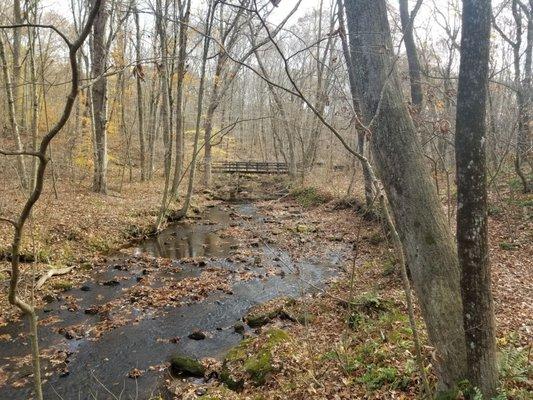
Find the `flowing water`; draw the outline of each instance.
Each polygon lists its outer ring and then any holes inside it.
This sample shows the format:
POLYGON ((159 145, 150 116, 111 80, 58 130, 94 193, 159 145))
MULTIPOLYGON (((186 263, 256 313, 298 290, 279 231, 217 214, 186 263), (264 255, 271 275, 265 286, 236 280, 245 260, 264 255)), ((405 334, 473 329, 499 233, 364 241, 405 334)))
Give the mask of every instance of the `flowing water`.
MULTIPOLYGON (((251 203, 231 206, 219 206, 209 209, 198 221, 175 224, 155 237, 139 243, 131 251, 131 256, 119 255, 111 258, 106 269, 94 275, 91 281, 65 293, 78 299, 79 310, 69 311, 66 298, 51 302, 40 313, 40 319, 55 317, 60 321, 40 328, 40 344, 43 351, 65 350, 68 356, 64 374, 53 373, 45 377, 44 391, 46 399, 82 400, 97 399, 149 399, 152 394, 158 393, 168 372, 149 367, 163 364, 175 353, 197 358, 210 357, 221 358, 226 351, 241 340, 242 336, 234 331, 233 327, 252 306, 280 296, 297 297, 322 285, 337 273, 335 267, 339 258, 339 254, 325 254, 323 260, 292 263, 288 254, 265 244, 259 245, 263 266, 253 267, 263 278, 234 282, 230 293, 214 290, 205 300, 178 307, 168 307, 163 314, 145 315, 137 321, 106 332, 97 340, 82 337, 69 340, 57 332, 58 328, 81 324, 88 326, 95 325, 101 317, 84 313, 85 309, 96 304, 102 304, 121 296, 123 290, 137 284, 145 271, 145 263, 137 262, 135 257, 143 253, 173 259, 172 264, 181 267, 164 273, 174 275, 173 279, 198 276, 202 270, 196 265, 179 260, 183 258, 203 256, 220 267, 235 270, 244 266, 229 258, 238 240, 217 233, 228 226, 245 223, 241 216, 261 220, 251 203), (208 333, 206 340, 191 340, 186 336, 197 328, 208 333), (265 272, 269 265, 277 265, 283 272, 271 277, 265 272), (128 378, 128 372, 134 368, 145 371, 139 379, 128 378), (181 338, 174 343, 161 339, 177 337, 181 338)), ((31 366, 20 367, 16 364, 20 357, 31 353, 26 334, 26 323, 21 323, 0 327, 0 335, 9 334, 14 340, 0 343, 0 368, 14 377, 0 389, 0 400, 31 399, 31 366), (12 383, 26 377, 29 383, 20 388, 14 388, 12 383)))

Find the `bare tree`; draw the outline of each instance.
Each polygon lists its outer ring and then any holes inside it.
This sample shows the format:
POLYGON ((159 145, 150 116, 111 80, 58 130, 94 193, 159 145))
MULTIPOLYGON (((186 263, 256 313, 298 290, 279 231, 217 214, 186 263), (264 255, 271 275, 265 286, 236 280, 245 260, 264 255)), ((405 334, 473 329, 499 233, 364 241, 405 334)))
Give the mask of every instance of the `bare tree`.
POLYGON ((175 103, 176 117, 176 147, 174 176, 171 191, 173 197, 177 197, 179 182, 183 173, 184 155, 184 127, 185 123, 184 110, 184 82, 186 71, 187 45, 188 43, 188 25, 190 18, 191 1, 187 0, 183 2, 179 2, 179 17, 180 21, 179 32, 177 69, 176 72, 176 99, 175 103))
POLYGON ((48 28, 60 35, 67 45, 71 72, 71 88, 67 98, 60 118, 42 138, 38 151, 34 152, 0 150, 0 154, 17 156, 26 155, 38 158, 38 164, 35 185, 31 190, 30 194, 24 205, 20 214, 16 220, 1 218, 0 222, 10 223, 14 230, 12 243, 11 266, 11 275, 8 298, 10 303, 18 307, 29 320, 30 328, 29 333, 32 353, 35 397, 39 400, 43 399, 40 365, 37 322, 37 316, 33 305, 19 297, 17 292, 20 275, 20 249, 25 225, 32 212, 33 207, 40 197, 43 190, 45 171, 49 160, 47 152, 51 142, 64 127, 72 111, 79 88, 79 74, 77 60, 77 53, 89 34, 94 21, 103 0, 94 0, 93 8, 84 27, 76 40, 72 42, 56 26, 34 24, 6 26, 0 26, 0 29, 10 29, 24 27, 33 27, 48 28))
POLYGON ((136 79, 137 109, 138 127, 139 145, 140 171, 141 181, 146 180, 146 149, 145 142, 144 121, 143 98, 143 86, 142 84, 145 79, 145 74, 142 63, 142 38, 139 17, 139 12, 136 5, 134 11, 134 16, 136 32, 135 52, 136 56, 136 65, 134 71, 136 79))
MULTIPOLYGON (((518 111, 518 130, 516 142, 515 165, 515 170, 522 183, 524 193, 531 193, 533 183, 529 181, 529 179, 523 168, 524 161, 528 159, 531 153, 531 109, 533 100, 532 71, 533 45, 533 2, 530 0, 528 4, 520 0, 512 0, 511 5, 511 12, 513 17, 515 32, 514 38, 503 31, 498 24, 494 17, 493 22, 495 28, 501 36, 510 46, 513 54, 514 84, 513 88, 515 92, 518 111), (524 39, 524 24, 523 19, 524 15, 526 19, 525 50, 523 45, 524 39)), ((530 163, 530 169, 533 168, 530 163)))
MULTIPOLYGON (((97 80, 93 83, 91 91, 93 126, 94 165, 93 186, 93 191, 104 194, 107 194, 107 127, 107 77, 105 76, 107 65, 106 26, 108 18, 108 13, 106 9, 107 1, 103 0, 94 24, 90 43, 91 47, 91 72, 92 78, 97 80)), ((93 8, 96 0, 91 0, 93 8)))
POLYGON ((0 37, 0 63, 2 63, 3 77, 6 84, 5 87, 8 106, 8 112, 9 122, 13 137, 16 143, 17 151, 22 154, 17 155, 18 172, 22 187, 26 190, 28 187, 26 170, 26 166, 23 153, 24 149, 20 134, 18 120, 17 122, 16 102, 13 91, 13 84, 11 78, 11 76, 7 62, 4 43, 2 37, 0 37))
POLYGON ((195 134, 194 139, 191 164, 189 168, 189 177, 186 196, 182 206, 176 217, 179 219, 184 217, 187 213, 193 193, 198 147, 202 117, 203 101, 205 89, 205 78, 207 61, 211 38, 211 32, 213 21, 214 10, 217 0, 210 0, 207 13, 205 35, 204 35, 201 67, 200 74, 200 79, 198 91, 198 100, 196 116, 195 134))
MULTIPOLYGON (((421 76, 419 59, 413 32, 413 20, 412 15, 416 15, 416 9, 412 14, 409 9, 409 0, 399 0, 400 14, 401 23, 403 36, 403 40, 405 45, 409 69, 411 97, 412 104, 418 109, 422 106, 423 98, 423 92, 421 80, 421 76)), ((421 2, 417 2, 417 7, 421 6, 421 2)))

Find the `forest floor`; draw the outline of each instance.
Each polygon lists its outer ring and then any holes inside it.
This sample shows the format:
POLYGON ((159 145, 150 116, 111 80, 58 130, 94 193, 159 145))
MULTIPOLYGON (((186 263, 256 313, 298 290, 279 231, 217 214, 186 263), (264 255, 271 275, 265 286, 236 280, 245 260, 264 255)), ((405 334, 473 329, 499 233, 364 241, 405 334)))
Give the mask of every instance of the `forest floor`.
MULTIPOLYGON (((244 340, 221 360, 204 359, 202 369, 205 380, 166 378, 166 389, 175 399, 292 399, 415 398, 420 392, 420 377, 414 361, 412 339, 406 315, 405 299, 393 249, 380 224, 363 212, 354 198, 348 198, 312 181, 289 191, 279 179, 262 181, 244 180, 239 195, 253 203, 263 222, 232 223, 222 234, 238 240, 238 257, 252 260, 258 243, 274 246, 287 252, 294 261, 322 257, 333 250, 343 254, 338 266, 343 273, 324 289, 319 289, 294 301, 280 298, 255 308, 243 319, 255 328, 246 331, 244 340)), ((27 232, 23 254, 36 262, 23 264, 24 278, 20 294, 29 295, 35 277, 49 267, 76 266, 70 274, 51 278, 35 296, 35 304, 41 308, 50 297, 68 297, 68 291, 83 284, 107 262, 108 255, 145 237, 153 226, 159 205, 162 182, 125 185, 120 193, 104 196, 89 193, 86 188, 73 189, 67 184, 58 184, 58 198, 48 191, 36 208, 27 232)), ((490 240, 498 344, 501 351, 502 385, 509 398, 525 399, 533 389, 531 364, 533 297, 532 197, 520 194, 505 185, 491 195, 490 240)), ((125 295, 145 298, 142 307, 149 308, 181 304, 187 294, 200 303, 212 289, 231 293, 227 272, 207 268, 200 277, 146 291, 143 286, 129 288, 125 295)), ((0 235, 0 252, 5 256, 0 262, 0 326, 6 326, 20 319, 19 313, 7 303, 9 235, 0 235)), ((234 182, 222 182, 212 191, 199 191, 191 213, 193 217, 228 197, 234 182)), ((424 343, 425 366, 433 384, 432 349, 427 343, 420 318, 418 322, 424 343)), ((95 336, 128 323, 127 319, 105 319, 91 335, 95 336)), ((148 257, 145 262, 173 268, 169 260, 148 257)), ((239 272, 239 280, 263 278, 245 269, 239 272)), ((124 309, 123 299, 108 303, 109 308, 124 309)), ((141 381, 145 372, 132 370, 130 376, 141 381)), ((9 383, 0 366, 0 385, 9 383)), ((279 269, 267 269, 264 274, 281 274, 279 269)), ((75 331, 66 333, 74 337, 85 333, 75 331)), ((0 341, 10 341, 11 337, 0 337, 0 341)), ((95 313, 110 312, 99 308, 95 313)))

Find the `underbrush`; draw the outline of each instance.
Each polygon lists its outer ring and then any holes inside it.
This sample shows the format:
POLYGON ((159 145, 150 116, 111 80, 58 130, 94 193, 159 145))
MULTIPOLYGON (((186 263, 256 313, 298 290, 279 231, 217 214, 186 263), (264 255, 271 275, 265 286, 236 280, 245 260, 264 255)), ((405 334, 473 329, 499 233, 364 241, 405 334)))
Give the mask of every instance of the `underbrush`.
POLYGON ((331 200, 332 196, 324 191, 312 186, 305 187, 299 187, 291 190, 290 195, 300 205, 305 208, 314 207, 325 203, 331 200))

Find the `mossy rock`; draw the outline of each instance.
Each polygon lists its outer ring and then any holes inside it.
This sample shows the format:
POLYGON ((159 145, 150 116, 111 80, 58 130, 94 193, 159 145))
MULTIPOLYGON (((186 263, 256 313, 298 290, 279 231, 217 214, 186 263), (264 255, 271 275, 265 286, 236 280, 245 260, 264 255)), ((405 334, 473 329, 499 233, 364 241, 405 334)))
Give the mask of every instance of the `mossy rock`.
POLYGON ((266 303, 254 307, 248 312, 244 318, 244 321, 252 328, 257 328, 263 326, 267 324, 274 319, 282 316, 285 308, 295 304, 295 300, 290 298, 277 298, 266 303))
POLYGON ((269 311, 271 312, 260 313, 256 313, 252 312, 246 315, 245 321, 250 327, 255 328, 263 326, 269 323, 273 319, 277 317, 278 313, 277 311, 269 311))
POLYGON ((199 377, 203 377, 205 373, 205 367, 196 359, 178 355, 176 355, 171 358, 171 368, 174 373, 181 375, 199 377))
POLYGON ((269 330, 263 335, 257 338, 249 338, 245 339, 238 345, 229 351, 224 360, 222 370, 220 376, 220 380, 230 389, 236 391, 242 390, 246 381, 250 381, 254 385, 259 386, 264 385, 267 381, 271 373, 275 371, 275 367, 273 364, 273 349, 278 345, 289 340, 290 336, 283 330, 274 328, 269 330))
POLYGON ((226 385, 230 390, 239 392, 243 389, 244 385, 244 378, 237 378, 232 375, 226 366, 223 366, 222 370, 220 374, 220 381, 226 385))
POLYGON ((291 191, 290 194, 301 206, 306 207, 312 207, 317 206, 331 200, 331 196, 324 192, 320 191, 314 187, 300 187, 302 188, 297 188, 291 191))
POLYGON ((53 282, 51 286, 55 290, 68 291, 72 289, 73 288, 73 284, 71 281, 65 280, 60 280, 53 282))

